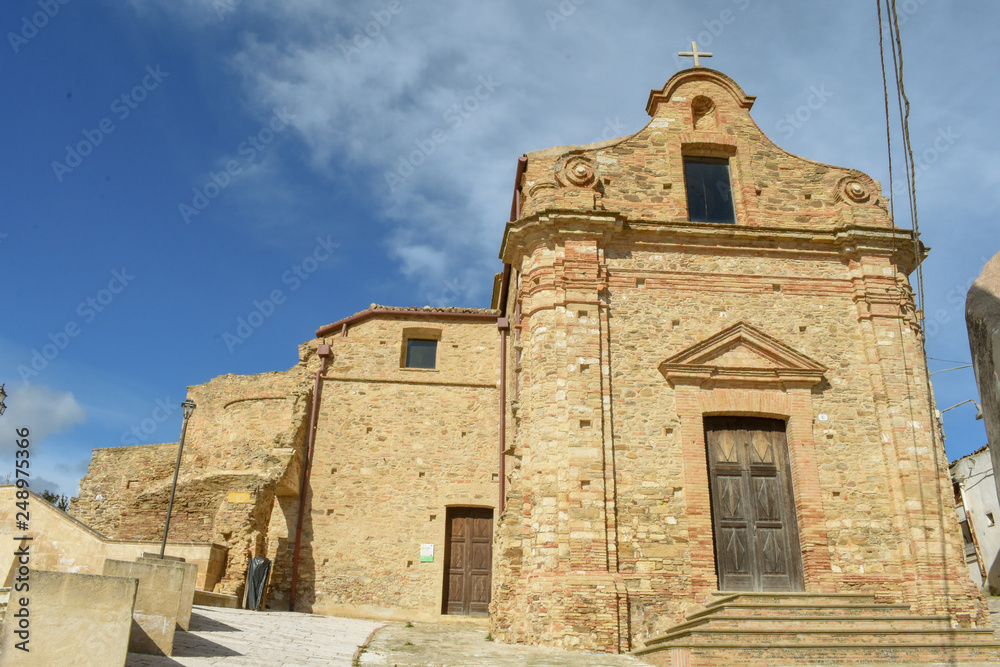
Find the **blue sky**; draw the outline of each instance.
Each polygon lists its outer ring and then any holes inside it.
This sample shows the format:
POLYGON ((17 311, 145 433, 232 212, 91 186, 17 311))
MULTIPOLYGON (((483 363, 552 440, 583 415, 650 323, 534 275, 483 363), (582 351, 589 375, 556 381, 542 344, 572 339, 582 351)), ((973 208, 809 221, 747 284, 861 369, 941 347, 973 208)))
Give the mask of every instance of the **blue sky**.
MULTIPOLYGON (((6 101, 0 108, 5 159, 0 166, 0 377, 10 394, 3 429, 27 422, 33 429, 34 485, 74 494, 94 447, 177 440, 185 388, 220 375, 287 369, 316 328, 376 303, 487 306, 518 155, 528 151, 631 134, 646 124, 646 95, 688 64, 673 55, 695 40, 715 57, 702 63, 727 73, 758 99, 752 115, 775 142, 795 154, 868 172, 889 190, 875 2, 816 3, 739 0, 598 3, 594 0, 464 3, 219 0, 35 0, 3 3, 0 57, 6 101), (479 90, 478 107, 470 113, 454 108, 479 90)), ((926 155, 917 183, 921 231, 932 252, 924 267, 929 353, 932 371, 969 361, 963 295, 988 258, 998 250, 998 99, 1000 5, 909 0, 900 4, 913 147, 926 155)), ((985 432, 968 404, 944 414, 951 459, 985 444, 985 432)), ((978 395, 969 369, 934 376, 938 404, 942 408, 978 395)), ((1 472, 14 468, 9 432, 0 444, 1 472)), ((906 208, 897 203, 897 222, 907 226, 906 208)))

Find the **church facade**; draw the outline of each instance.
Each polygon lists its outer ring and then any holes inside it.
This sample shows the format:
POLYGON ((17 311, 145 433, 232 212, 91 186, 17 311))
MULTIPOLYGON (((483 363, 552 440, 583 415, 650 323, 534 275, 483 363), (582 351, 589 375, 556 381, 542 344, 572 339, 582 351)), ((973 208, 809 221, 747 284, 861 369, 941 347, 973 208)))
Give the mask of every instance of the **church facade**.
MULTIPOLYGON (((197 406, 189 426, 170 537, 226 544, 229 557, 216 592, 241 592, 248 558, 265 555, 275 563, 267 599, 272 608, 413 620, 456 614, 488 616, 495 639, 604 651, 638 651, 659 664, 720 664, 702 644, 747 643, 749 654, 727 658, 753 665, 754 641, 794 650, 803 642, 834 655, 845 642, 859 652, 896 616, 885 655, 981 657, 992 647, 986 603, 967 578, 942 439, 936 430, 919 318, 907 277, 924 256, 911 231, 894 227, 878 183, 863 173, 806 160, 781 150, 762 133, 748 113, 755 100, 724 74, 697 66, 679 73, 648 97, 649 125, 628 138, 531 152, 518 161, 511 215, 503 234, 491 308, 372 308, 319 328, 291 370, 254 376, 225 376, 188 389, 197 406), (762 638, 739 617, 716 618, 749 605, 777 615, 785 630, 762 638), (859 613, 875 614, 853 634, 813 620, 817 613, 859 613)), ((158 537, 170 488, 173 445, 97 449, 72 514, 103 533, 129 539, 158 537)))

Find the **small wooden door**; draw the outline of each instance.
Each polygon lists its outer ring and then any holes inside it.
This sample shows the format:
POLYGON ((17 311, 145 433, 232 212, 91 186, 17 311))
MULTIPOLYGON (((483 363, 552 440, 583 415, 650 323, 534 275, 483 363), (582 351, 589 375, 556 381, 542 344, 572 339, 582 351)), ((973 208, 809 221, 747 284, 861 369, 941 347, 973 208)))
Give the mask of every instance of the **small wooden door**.
POLYGON ((802 591, 801 556, 795 515, 784 421, 758 418, 712 417, 705 419, 714 537, 720 591, 802 591))
POLYGON ((447 508, 445 559, 444 613, 477 616, 488 616, 491 593, 492 539, 493 510, 476 508, 447 508))

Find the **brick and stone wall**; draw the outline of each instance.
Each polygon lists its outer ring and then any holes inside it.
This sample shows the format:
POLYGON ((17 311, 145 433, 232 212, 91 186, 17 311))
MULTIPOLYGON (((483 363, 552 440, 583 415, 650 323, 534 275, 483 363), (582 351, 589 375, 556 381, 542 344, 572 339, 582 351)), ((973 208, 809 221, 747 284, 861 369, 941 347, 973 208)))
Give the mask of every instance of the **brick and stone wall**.
MULTIPOLYGON (((702 417, 713 413, 786 419, 806 591, 873 591, 927 613, 950 613, 965 623, 986 621, 983 603, 964 575, 942 441, 935 429, 920 332, 906 275, 915 265, 909 232, 894 229, 877 184, 864 174, 793 157, 768 141, 746 112, 752 101, 723 75, 703 69, 680 73, 650 97, 651 124, 633 136, 609 142, 530 153, 522 184, 522 217, 508 226, 501 257, 516 269, 509 314, 520 327, 522 350, 514 447, 519 466, 512 474, 497 546, 499 556, 492 633, 500 639, 612 650, 626 648, 677 622, 718 588, 702 417), (758 379, 677 381, 663 373, 662 362, 740 322, 826 369, 814 385, 762 384, 758 379), (687 223, 683 156, 728 157, 737 225, 687 223)), ((749 362, 734 355, 711 363, 738 367, 749 362)))
MULTIPOLYGON (((498 333, 495 314, 470 323, 443 311, 392 316, 379 313, 350 327, 346 335, 316 339, 300 346, 301 363, 287 372, 247 376, 225 376, 188 389, 197 406, 189 423, 170 532, 170 539, 220 542, 229 548, 226 570, 216 592, 241 593, 248 559, 262 554, 273 561, 269 602, 276 608, 288 608, 302 461, 305 451, 319 343, 329 343, 333 353, 322 381, 322 394, 301 543, 296 608, 320 612, 413 618, 438 615, 442 604, 445 519, 448 506, 496 507, 498 491, 498 333), (402 368, 406 336, 438 339, 436 369, 402 368), (434 562, 420 563, 420 544, 435 545, 434 562)), ((96 450, 72 515, 102 532, 123 539, 157 539, 162 533, 177 446, 169 444, 96 450)))
POLYGON ((324 379, 304 533, 297 608, 324 613, 404 618, 432 618, 441 613, 443 588, 446 514, 448 506, 496 507, 498 491, 498 333, 495 319, 472 323, 431 316, 423 319, 418 313, 408 317, 376 316, 350 328, 345 337, 327 337, 333 356, 324 379), (416 330, 438 339, 436 369, 401 368, 401 349, 406 333, 416 330), (434 562, 420 563, 420 544, 434 544, 434 562))

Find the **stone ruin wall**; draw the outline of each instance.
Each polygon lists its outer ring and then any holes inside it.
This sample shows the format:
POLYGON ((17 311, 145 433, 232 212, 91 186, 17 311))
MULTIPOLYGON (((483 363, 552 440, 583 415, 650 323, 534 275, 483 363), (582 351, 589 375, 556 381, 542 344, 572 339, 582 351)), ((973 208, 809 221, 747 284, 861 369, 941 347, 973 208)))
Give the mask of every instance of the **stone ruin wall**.
MULTIPOLYGON (((256 555, 271 555, 279 581, 288 556, 269 545, 288 537, 268 531, 275 494, 297 495, 299 461, 305 442, 305 432, 312 387, 299 365, 289 371, 247 376, 228 375, 189 388, 188 396, 198 404, 189 422, 171 522, 169 540, 221 543, 229 548, 225 573, 215 592, 240 593, 248 560, 256 555)), ((177 448, 175 444, 96 449, 87 474, 81 482, 80 496, 70 509, 72 515, 100 532, 119 539, 161 540, 168 505, 177 448)))
MULTIPOLYGON (((178 443, 166 443, 125 447, 94 449, 87 474, 81 481, 78 497, 74 499, 69 510, 69 514, 102 534, 119 539, 151 539, 152 527, 147 527, 135 534, 134 527, 123 529, 123 511, 126 521, 135 510, 141 510, 144 502, 140 499, 147 488, 161 484, 173 474, 178 443)), ((164 505, 160 520, 160 534, 161 538, 166 509, 164 505)))

